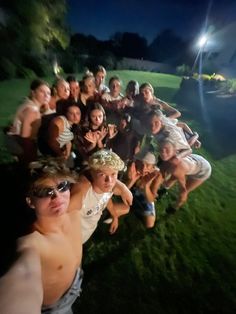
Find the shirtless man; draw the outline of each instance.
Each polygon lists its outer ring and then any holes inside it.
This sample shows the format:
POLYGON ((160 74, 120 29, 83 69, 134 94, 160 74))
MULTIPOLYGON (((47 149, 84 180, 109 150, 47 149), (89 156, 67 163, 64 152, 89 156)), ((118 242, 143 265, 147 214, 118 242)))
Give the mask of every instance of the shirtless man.
POLYGON ((129 207, 132 203, 132 194, 126 186, 126 185, 121 182, 117 179, 119 171, 123 170, 124 166, 124 163, 117 154, 108 150, 99 150, 90 156, 88 163, 89 168, 80 177, 78 182, 72 186, 71 198, 69 210, 73 210, 78 209, 81 216, 81 220, 82 242, 85 243, 91 236, 95 230, 104 209, 107 208, 112 217, 112 222, 110 228, 110 233, 114 233, 118 227, 118 217, 128 213, 129 207), (114 203, 111 198, 113 194, 121 196, 123 202, 114 203))
POLYGON ((71 306, 80 293, 80 288, 82 280, 82 272, 80 268, 82 253, 82 247, 80 221, 80 215, 78 211, 67 212, 70 199, 70 187, 75 181, 69 170, 65 166, 55 160, 44 160, 31 163, 30 182, 28 191, 27 202, 30 207, 35 211, 36 217, 31 233, 19 239, 19 249, 25 249, 29 248, 33 249, 38 253, 41 263, 42 282, 43 290, 43 300, 42 313, 50 313, 65 314, 72 313, 71 306))

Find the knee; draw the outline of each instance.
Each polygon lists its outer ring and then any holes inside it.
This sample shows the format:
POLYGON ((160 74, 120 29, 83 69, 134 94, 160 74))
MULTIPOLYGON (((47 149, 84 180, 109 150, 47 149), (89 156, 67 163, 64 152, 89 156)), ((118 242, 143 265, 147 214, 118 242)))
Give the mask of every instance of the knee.
POLYGON ((151 217, 146 217, 146 218, 144 222, 145 227, 148 229, 150 229, 154 227, 155 223, 155 217, 153 216, 149 216, 151 217))

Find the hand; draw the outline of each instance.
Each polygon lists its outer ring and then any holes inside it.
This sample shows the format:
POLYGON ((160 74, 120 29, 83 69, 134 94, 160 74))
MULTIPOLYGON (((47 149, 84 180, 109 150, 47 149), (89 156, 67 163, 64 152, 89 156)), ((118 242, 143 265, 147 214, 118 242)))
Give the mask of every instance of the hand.
POLYGON ((198 140, 196 140, 196 141, 193 146, 195 147, 193 148, 199 149, 201 146, 201 142, 198 140))
POLYGON ((147 185, 150 185, 154 179, 158 177, 159 175, 159 171, 157 170, 152 171, 154 172, 149 173, 142 178, 143 183, 147 185))
POLYGON ((133 182, 135 182, 140 178, 141 174, 136 168, 135 162, 132 162, 132 163, 128 170, 128 178, 133 182))
POLYGON ((133 195, 131 191, 130 191, 124 184, 125 188, 120 196, 121 196, 122 200, 125 205, 131 206, 133 201, 133 195))
POLYGON ((125 107, 125 101, 121 100, 118 100, 116 104, 116 108, 119 109, 124 109, 125 107))
POLYGON ((115 124, 108 124, 108 131, 109 139, 111 139, 116 136, 118 132, 117 128, 115 124))
POLYGON ((97 136, 96 132, 92 132, 90 129, 90 131, 86 133, 84 137, 87 141, 91 143, 96 144, 98 140, 98 134, 97 136))
POLYGON ((96 132, 97 138, 98 141, 102 141, 108 133, 108 130, 103 126, 100 131, 98 131, 96 132))
POLYGON ((110 234, 114 234, 118 228, 118 217, 113 217, 113 220, 109 229, 110 234))
POLYGON ((135 148, 134 153, 135 156, 137 154, 141 151, 141 147, 139 142, 138 144, 135 148))

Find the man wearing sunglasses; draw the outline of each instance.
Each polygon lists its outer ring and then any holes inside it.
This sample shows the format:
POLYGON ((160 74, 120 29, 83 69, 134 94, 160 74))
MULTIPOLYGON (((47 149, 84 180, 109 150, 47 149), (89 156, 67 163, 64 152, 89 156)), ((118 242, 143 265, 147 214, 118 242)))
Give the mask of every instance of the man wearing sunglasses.
POLYGON ((110 234, 114 233, 118 227, 118 217, 129 212, 129 208, 132 203, 133 198, 132 194, 125 184, 124 184, 118 180, 118 172, 124 169, 124 163, 117 154, 109 150, 105 150, 104 149, 96 152, 91 155, 88 162, 88 169, 84 171, 77 182, 73 185, 71 192, 71 197, 69 210, 80 210, 81 218, 82 243, 85 243, 91 236, 95 230, 104 209, 107 208, 111 215, 111 219, 110 234), (123 201, 115 202, 112 199, 113 194, 121 197, 123 201))
POLYGON ((80 215, 78 211, 68 212, 68 207, 70 200, 70 189, 71 185, 75 180, 70 171, 62 164, 53 159, 49 160, 36 161, 30 164, 30 177, 27 198, 28 205, 35 211, 36 216, 36 220, 33 225, 33 229, 31 233, 19 239, 19 249, 33 249, 38 253, 41 263, 41 274, 43 290, 43 298, 42 313, 54 313, 67 314, 72 313, 71 307, 75 300, 79 295, 81 290, 82 272, 80 268, 82 256, 82 247, 80 221, 80 215))

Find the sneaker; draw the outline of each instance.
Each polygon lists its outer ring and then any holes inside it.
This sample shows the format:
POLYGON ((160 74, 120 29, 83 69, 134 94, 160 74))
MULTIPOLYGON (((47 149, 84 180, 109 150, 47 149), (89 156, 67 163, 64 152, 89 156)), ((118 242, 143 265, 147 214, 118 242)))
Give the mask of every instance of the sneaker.
POLYGON ((103 223, 107 224, 111 224, 113 220, 111 217, 109 218, 108 218, 104 220, 103 219, 103 223))

